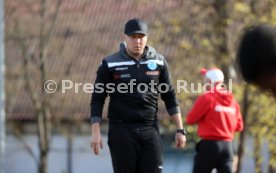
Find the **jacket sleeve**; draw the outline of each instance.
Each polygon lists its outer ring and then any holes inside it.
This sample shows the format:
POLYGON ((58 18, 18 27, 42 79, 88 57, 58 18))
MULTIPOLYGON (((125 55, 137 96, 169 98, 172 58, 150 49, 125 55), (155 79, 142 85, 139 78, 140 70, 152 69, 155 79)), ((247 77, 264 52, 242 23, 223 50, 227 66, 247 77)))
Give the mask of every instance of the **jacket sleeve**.
POLYGON ((202 95, 198 97, 194 104, 194 105, 191 110, 188 114, 186 118, 186 123, 191 125, 194 124, 198 123, 204 117, 208 111, 210 107, 211 103, 211 99, 207 99, 209 98, 205 95, 202 95))
POLYGON ((160 86, 162 92, 160 93, 161 97, 161 98, 164 102, 167 110, 169 114, 169 115, 173 115, 177 113, 180 113, 180 109, 178 101, 177 101, 175 92, 173 87, 172 84, 168 65, 164 57, 164 67, 161 71, 160 78, 159 77, 160 84, 162 84, 161 88, 160 86), (165 88, 166 87, 168 88, 165 88), (164 92, 165 91, 167 92, 164 92))
POLYGON ((237 122, 236 129, 234 130, 238 131, 242 131, 244 126, 242 116, 240 110, 240 108, 237 102, 236 107, 236 109, 237 113, 236 111, 237 118, 237 122))
POLYGON ((107 96, 106 87, 106 86, 110 80, 110 75, 108 69, 107 62, 104 60, 103 60, 97 71, 97 76, 94 85, 94 91, 92 95, 90 104, 91 108, 91 111, 90 120, 92 124, 96 122, 101 122, 102 118, 102 113, 105 100, 107 96))

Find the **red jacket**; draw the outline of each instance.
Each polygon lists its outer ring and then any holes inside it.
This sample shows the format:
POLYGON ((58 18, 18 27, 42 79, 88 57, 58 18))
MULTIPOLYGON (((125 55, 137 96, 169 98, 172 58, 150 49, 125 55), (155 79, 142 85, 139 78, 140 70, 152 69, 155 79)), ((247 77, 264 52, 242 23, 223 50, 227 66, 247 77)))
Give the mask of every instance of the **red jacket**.
POLYGON ((240 109, 238 104, 233 97, 232 93, 226 92, 219 92, 216 90, 213 92, 208 92, 198 97, 192 109, 188 114, 186 118, 186 124, 198 124, 198 134, 202 139, 211 140, 219 140, 230 141, 233 139, 235 131, 241 131, 243 128, 243 121, 241 116, 240 109))

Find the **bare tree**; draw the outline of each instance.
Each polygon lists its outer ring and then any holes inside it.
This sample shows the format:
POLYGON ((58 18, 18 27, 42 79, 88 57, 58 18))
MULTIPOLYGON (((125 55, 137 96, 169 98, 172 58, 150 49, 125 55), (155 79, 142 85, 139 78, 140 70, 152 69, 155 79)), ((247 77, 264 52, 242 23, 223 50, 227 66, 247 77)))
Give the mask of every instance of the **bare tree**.
POLYGON ((38 170, 39 173, 47 173, 48 161, 49 143, 51 136, 51 110, 50 103, 51 95, 47 94, 44 89, 44 85, 47 79, 46 61, 47 55, 47 49, 51 35, 57 19, 62 1, 62 0, 56 1, 55 8, 51 19, 47 19, 46 23, 47 11, 47 0, 40 0, 40 9, 39 14, 40 18, 39 31, 38 36, 36 41, 32 42, 28 42, 25 34, 22 30, 22 27, 17 20, 14 30, 14 34, 13 39, 15 39, 22 52, 23 69, 23 73, 24 85, 26 90, 30 96, 34 109, 34 113, 37 124, 38 132, 39 149, 38 170), (37 76, 32 72, 36 71, 37 76))

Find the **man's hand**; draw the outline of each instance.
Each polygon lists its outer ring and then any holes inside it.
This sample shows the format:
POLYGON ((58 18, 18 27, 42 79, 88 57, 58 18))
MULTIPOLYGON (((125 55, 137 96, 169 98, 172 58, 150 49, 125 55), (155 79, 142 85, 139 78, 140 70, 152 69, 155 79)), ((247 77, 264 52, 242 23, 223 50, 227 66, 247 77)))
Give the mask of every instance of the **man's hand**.
POLYGON ((98 155, 100 151, 100 149, 103 149, 103 143, 100 131, 100 124, 98 123, 94 123, 92 126, 92 132, 91 141, 90 143, 91 147, 96 155, 98 155))
POLYGON ((180 149, 183 148, 184 148, 184 147, 186 143, 186 136, 180 133, 176 133, 175 136, 175 141, 176 147, 180 149))
MULTIPOLYGON (((175 136, 175 143, 177 148, 184 148, 184 147, 186 143, 186 136, 184 134, 180 133, 176 133, 175 136)), ((175 124, 177 129, 183 129, 182 120, 181 114, 180 113, 176 113, 178 114, 171 115, 171 117, 175 124)))

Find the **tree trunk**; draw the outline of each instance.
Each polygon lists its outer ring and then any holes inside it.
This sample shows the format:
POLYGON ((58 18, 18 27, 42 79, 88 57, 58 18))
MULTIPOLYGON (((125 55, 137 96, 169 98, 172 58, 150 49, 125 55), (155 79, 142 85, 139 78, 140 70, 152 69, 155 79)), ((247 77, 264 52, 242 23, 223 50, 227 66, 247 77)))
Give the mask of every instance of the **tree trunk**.
POLYGON ((72 159, 72 154, 73 142, 73 138, 72 123, 68 123, 68 127, 67 142, 67 171, 68 173, 72 173, 73 172, 72 159))
POLYGON ((241 171, 242 159, 243 157, 245 144, 246 138, 247 125, 247 121, 249 106, 250 106, 249 104, 248 97, 249 93, 248 88, 249 90, 249 84, 246 84, 244 88, 243 94, 244 93, 243 97, 242 112, 243 119, 244 123, 244 129, 240 134, 239 138, 238 151, 238 160, 237 169, 237 173, 240 173, 241 171))
POLYGON ((40 173, 48 173, 48 152, 46 151, 42 151, 40 154, 40 161, 38 171, 40 173))
POLYGON ((38 169, 39 173, 48 173, 48 160, 49 142, 49 129, 47 128, 49 123, 46 116, 41 113, 42 112, 41 110, 37 118, 38 132, 39 141, 40 155, 40 163, 39 161, 38 169))
POLYGON ((262 173, 262 161, 261 148, 262 144, 261 140, 262 141, 257 133, 254 137, 254 146, 253 150, 254 154, 255 168, 255 173, 262 173))
POLYGON ((269 159, 269 173, 276 173, 276 165, 275 160, 276 156, 275 145, 275 140, 274 142, 273 140, 269 142, 269 156, 270 154, 269 159))
POLYGON ((219 67, 221 68, 224 73, 225 77, 225 81, 228 81, 229 77, 229 72, 230 56, 228 44, 228 38, 227 34, 228 32, 229 22, 228 22, 232 9, 233 4, 233 0, 216 0, 213 5, 214 8, 216 12, 216 14, 213 27, 214 33, 213 43, 215 50, 214 54, 214 58, 216 58, 216 62, 219 67))

